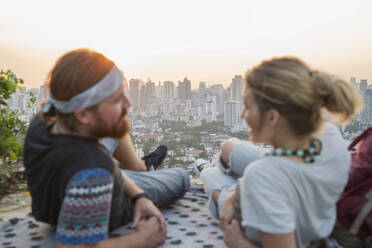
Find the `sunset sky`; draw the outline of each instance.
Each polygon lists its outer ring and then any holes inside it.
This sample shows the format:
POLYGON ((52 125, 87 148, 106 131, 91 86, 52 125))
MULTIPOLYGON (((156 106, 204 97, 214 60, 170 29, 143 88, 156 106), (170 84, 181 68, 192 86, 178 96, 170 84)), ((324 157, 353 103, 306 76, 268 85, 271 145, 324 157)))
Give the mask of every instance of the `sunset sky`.
POLYGON ((340 76, 348 81, 351 76, 372 81, 372 0, 314 0, 310 1, 294 0, 246 0, 242 1, 194 0, 171 0, 91 1, 74 0, 50 1, 5 0, 1 3, 0 26, 0 69, 10 69, 26 81, 26 87, 39 87, 57 57, 67 50, 82 47, 96 49, 115 61, 128 78, 140 78, 147 82, 148 77, 154 82, 169 80, 176 82, 187 76, 192 81, 192 88, 197 88, 201 80, 209 84, 220 83, 227 87, 235 74, 242 74, 248 69, 262 60, 273 56, 292 55, 299 56, 315 68, 322 69, 340 76))

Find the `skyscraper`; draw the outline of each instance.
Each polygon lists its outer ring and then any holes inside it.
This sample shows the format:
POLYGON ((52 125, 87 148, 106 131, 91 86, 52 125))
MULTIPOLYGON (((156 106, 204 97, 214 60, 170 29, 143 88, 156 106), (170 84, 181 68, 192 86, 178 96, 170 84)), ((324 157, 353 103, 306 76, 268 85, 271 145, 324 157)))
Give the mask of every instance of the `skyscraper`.
POLYGON ((186 78, 188 77, 185 77, 183 83, 184 81, 185 87, 185 93, 186 99, 191 99, 191 81, 186 78))
POLYGON ((205 109, 205 119, 207 123, 218 120, 216 118, 216 95, 212 93, 207 93, 206 96, 205 109))
POLYGON ((149 79, 147 83, 146 81, 145 88, 145 92, 144 96, 145 100, 145 103, 149 104, 154 102, 155 100, 155 83, 153 82, 149 79))
POLYGON ((363 92, 368 88, 368 80, 366 79, 361 79, 360 82, 360 91, 363 92))
POLYGON ((238 75, 236 75, 232 80, 232 82, 230 88, 230 100, 235 101, 241 101, 242 93, 242 76, 238 75))
POLYGON ((174 96, 174 85, 172 81, 165 81, 163 86, 164 88, 164 92, 165 94, 164 93, 165 98, 173 98, 174 96))
POLYGON ((204 98, 204 96, 206 92, 206 83, 204 82, 200 82, 199 84, 198 95, 199 93, 199 98, 204 98))
POLYGON ((185 77, 183 81, 179 81, 178 92, 179 98, 180 100, 184 100, 191 99, 191 81, 186 78, 188 77, 185 77))
POLYGON ((132 105, 133 110, 135 111, 139 109, 140 105, 140 81, 142 80, 136 79, 130 79, 129 84, 129 95, 132 105))
POLYGON ((364 100, 365 108, 364 106, 365 113, 365 117, 364 122, 366 125, 367 126, 371 126, 372 124, 372 88, 367 88, 365 93, 364 100))
POLYGON ((367 109, 367 99, 366 94, 368 86, 368 83, 366 79, 361 79, 360 82, 359 87, 360 85, 360 93, 363 98, 363 103, 364 107, 360 113, 360 118, 362 123, 367 123, 367 114, 368 116, 367 109))
POLYGON ((242 101, 233 101, 231 100, 226 102, 225 103, 224 118, 224 122, 225 126, 227 126, 231 128, 234 128, 235 125, 238 124, 242 123, 242 119, 240 118, 240 114, 244 107, 242 101))
POLYGON ((145 95, 146 91, 146 87, 145 84, 141 83, 140 83, 139 104, 139 108, 143 110, 143 106, 144 108, 146 101, 145 103, 146 99, 145 95))
POLYGON ((162 86, 160 80, 158 83, 158 86, 155 87, 155 96, 159 99, 161 99, 165 97, 164 89, 163 88, 163 84, 162 86))
POLYGON ((47 96, 47 92, 45 82, 44 84, 40 86, 39 97, 40 101, 43 101, 47 96))
POLYGON ((216 96, 216 109, 218 113, 223 113, 224 109, 224 88, 222 84, 217 84, 210 86, 209 89, 210 92, 215 94, 216 96))
POLYGON ((18 110, 22 111, 25 110, 26 102, 26 88, 21 86, 22 90, 17 89, 17 91, 11 95, 9 99, 7 101, 8 105, 11 110, 18 110))

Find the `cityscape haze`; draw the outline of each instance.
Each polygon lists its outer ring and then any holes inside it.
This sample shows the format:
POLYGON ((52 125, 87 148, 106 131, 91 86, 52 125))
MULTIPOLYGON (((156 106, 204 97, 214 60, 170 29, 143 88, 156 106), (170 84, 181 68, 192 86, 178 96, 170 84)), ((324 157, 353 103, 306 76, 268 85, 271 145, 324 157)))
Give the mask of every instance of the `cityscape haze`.
POLYGON ((25 81, 26 88, 38 88, 45 80, 48 72, 57 58, 65 51, 81 47, 88 47, 99 51, 115 61, 128 78, 145 79, 150 78, 155 82, 173 81, 176 88, 186 75, 191 82, 191 89, 197 89, 200 82, 205 82, 207 86, 221 84, 227 88, 233 75, 244 75, 245 71, 261 61, 276 56, 291 55, 300 57, 317 69, 324 70, 337 75, 346 80, 351 76, 359 78, 372 78, 372 14, 372 2, 368 0, 349 1, 345 0, 331 0, 327 1, 315 0, 310 2, 289 0, 275 1, 238 1, 172 1, 168 0, 150 1, 119 1, 107 0, 104 4, 100 1, 25 1, 3 1, 2 6, 3 11, 0 17, 0 68, 5 70, 10 69, 25 81))
POLYGON ((285 55, 297 56, 307 62, 312 68, 329 72, 338 76, 354 85, 363 97, 364 107, 349 125, 342 127, 345 139, 350 140, 362 130, 372 124, 372 60, 372 0, 351 1, 347 0, 337 0, 304 2, 291 0, 251 1, 172 1, 168 0, 150 1, 79 1, 66 0, 62 2, 37 0, 33 1, 5 1, 2 5, 3 12, 0 16, 0 69, 11 70, 20 78, 25 79, 24 92, 17 92, 8 100, 9 108, 18 111, 18 117, 28 123, 38 110, 38 105, 47 95, 45 83, 49 71, 58 57, 66 51, 81 47, 88 47, 103 53, 122 69, 127 79, 126 90, 132 104, 129 115, 132 125, 131 133, 136 149, 137 155, 141 157, 159 144, 164 143, 169 147, 167 165, 188 164, 198 158, 212 159, 213 155, 219 151, 219 143, 230 137, 248 138, 246 123, 239 116, 243 108, 241 97, 243 75, 262 60, 285 55), (37 104, 29 108, 26 103, 31 91, 37 98, 37 104))

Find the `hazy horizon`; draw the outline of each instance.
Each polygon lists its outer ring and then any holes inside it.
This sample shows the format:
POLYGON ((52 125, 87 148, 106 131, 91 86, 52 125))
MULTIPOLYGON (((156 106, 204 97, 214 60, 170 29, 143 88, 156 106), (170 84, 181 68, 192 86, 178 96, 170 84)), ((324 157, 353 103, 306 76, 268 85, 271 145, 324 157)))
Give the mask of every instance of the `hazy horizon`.
POLYGON ((116 62, 128 78, 138 78, 145 81, 149 78, 156 83, 170 80, 177 84, 186 76, 191 80, 193 90, 198 87, 200 81, 210 84, 222 84, 227 88, 235 75, 242 75, 248 69, 264 59, 286 55, 298 56, 314 68, 338 75, 348 81, 351 77, 372 80, 372 1, 368 0, 353 1, 341 0, 302 2, 292 0, 272 1, 173 1, 123 1, 119 2, 108 0, 103 3, 96 1, 74 1, 70 0, 62 2, 41 1, 7 1, 1 5, 4 11, 0 17, 0 69, 10 69, 25 80, 25 87, 40 87, 57 57, 68 50, 81 47, 88 47, 104 53, 108 57, 116 62))

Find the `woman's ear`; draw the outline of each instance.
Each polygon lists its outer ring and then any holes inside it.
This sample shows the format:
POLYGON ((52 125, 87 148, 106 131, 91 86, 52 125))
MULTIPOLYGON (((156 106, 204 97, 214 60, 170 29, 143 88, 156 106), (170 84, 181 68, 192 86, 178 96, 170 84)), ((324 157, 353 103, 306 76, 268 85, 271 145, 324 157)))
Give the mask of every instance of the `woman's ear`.
POLYGON ((266 114, 268 115, 266 115, 267 121, 268 124, 272 126, 276 126, 279 122, 280 118, 280 113, 275 109, 271 109, 269 110, 268 110, 266 114))

